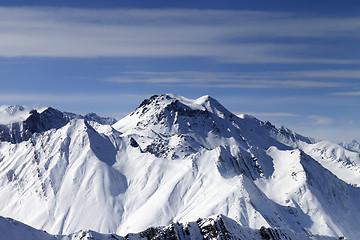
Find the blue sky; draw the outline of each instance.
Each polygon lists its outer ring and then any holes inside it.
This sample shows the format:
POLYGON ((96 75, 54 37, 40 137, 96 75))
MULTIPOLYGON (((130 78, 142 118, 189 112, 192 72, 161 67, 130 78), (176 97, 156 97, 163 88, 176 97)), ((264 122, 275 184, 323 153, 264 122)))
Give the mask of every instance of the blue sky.
POLYGON ((13 1, 2 0, 0 4, 0 104, 18 104, 36 107, 52 106, 61 110, 80 113, 94 112, 121 118, 139 105, 142 100, 154 94, 173 93, 193 99, 208 94, 219 100, 228 109, 236 113, 249 113, 263 120, 268 120, 279 126, 284 125, 304 135, 338 142, 360 139, 360 13, 360 4, 356 1, 142 1, 93 1, 89 0, 67 1, 13 1))

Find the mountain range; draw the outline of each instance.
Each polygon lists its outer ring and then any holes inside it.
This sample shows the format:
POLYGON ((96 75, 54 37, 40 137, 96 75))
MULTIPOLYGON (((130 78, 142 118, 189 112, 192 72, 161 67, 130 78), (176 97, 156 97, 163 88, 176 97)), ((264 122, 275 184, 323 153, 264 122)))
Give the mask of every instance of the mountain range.
POLYGON ((265 122, 245 114, 236 116, 209 95, 193 100, 171 94, 153 96, 145 100, 129 115, 118 121, 112 118, 104 118, 94 114, 81 115, 60 111, 53 108, 34 109, 18 106, 4 106, 0 108, 0 217, 0 228, 15 239, 25 231, 35 234, 35 239, 79 239, 82 235, 96 239, 123 238, 174 239, 336 239, 344 237, 351 239, 360 239, 360 154, 349 147, 305 137, 284 127, 277 128, 269 122, 265 122))
POLYGON ((358 141, 354 140, 349 143, 344 142, 339 144, 340 145, 347 149, 351 151, 358 152, 360 153, 360 143, 358 141))

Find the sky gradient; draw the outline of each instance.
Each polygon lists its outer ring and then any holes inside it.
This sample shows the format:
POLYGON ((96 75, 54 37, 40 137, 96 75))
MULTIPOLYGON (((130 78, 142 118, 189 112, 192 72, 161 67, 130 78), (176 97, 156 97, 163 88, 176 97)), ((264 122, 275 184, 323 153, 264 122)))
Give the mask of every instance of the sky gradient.
POLYGON ((79 113, 95 112, 99 114, 121 118, 136 108, 143 99, 155 94, 172 93, 194 99, 207 94, 212 96, 234 113, 249 113, 263 120, 268 120, 278 126, 283 125, 304 135, 339 142, 355 139, 360 140, 360 4, 355 1, 248 1, 82 1, 5 1, 0 2, 0 104, 18 104, 33 107, 52 106, 61 110, 79 113))

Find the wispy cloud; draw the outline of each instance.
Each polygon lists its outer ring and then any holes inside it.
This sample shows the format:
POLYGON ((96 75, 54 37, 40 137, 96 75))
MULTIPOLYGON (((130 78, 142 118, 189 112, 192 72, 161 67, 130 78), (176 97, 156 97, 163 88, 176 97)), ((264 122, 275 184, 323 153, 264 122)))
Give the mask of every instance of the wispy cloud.
POLYGON ((334 81, 312 80, 297 80, 281 79, 292 74, 287 72, 283 73, 279 72, 253 73, 219 72, 205 72, 183 71, 181 72, 125 72, 119 73, 119 76, 110 77, 105 79, 103 81, 121 83, 142 83, 174 85, 174 84, 187 87, 220 88, 311 88, 336 87, 349 85, 347 83, 334 81))
POLYGON ((349 91, 347 92, 340 92, 332 93, 332 95, 348 96, 360 96, 360 91, 349 91))
POLYGON ((274 12, 232 11, 177 9, 106 9, 100 10, 65 8, 52 8, 0 7, 0 56, 5 57, 31 56, 40 57, 198 57, 208 57, 219 61, 257 63, 261 62, 274 63, 316 63, 339 64, 360 63, 359 59, 347 59, 300 55, 299 52, 312 50, 315 46, 293 39, 336 38, 360 38, 360 18, 326 18, 274 12), (279 43, 275 40, 279 38, 292 40, 279 43), (253 40, 261 38, 261 42, 253 40))
POLYGON ((0 101, 3 102, 16 103, 20 102, 27 103, 25 102, 40 103, 46 103, 44 104, 53 103, 73 103, 71 102, 80 103, 97 103, 102 102, 108 103, 114 101, 133 101, 138 102, 152 95, 148 94, 103 94, 94 94, 88 93, 90 94, 78 93, 71 94, 51 93, 33 93, 29 94, 25 93, 13 93, 9 94, 5 93, 0 95, 0 101))
POLYGON ((234 112, 237 116, 241 117, 243 114, 247 114, 263 120, 268 117, 273 118, 278 118, 276 119, 283 118, 290 118, 299 117, 300 115, 292 113, 286 112, 246 112, 244 113, 234 112))
POLYGON ((239 80, 235 83, 228 83, 224 82, 219 84, 206 85, 198 84, 189 84, 189 86, 199 86, 199 87, 203 86, 207 87, 224 88, 306 88, 313 87, 311 88, 318 87, 333 87, 340 86, 343 84, 330 82, 307 81, 282 80, 239 80))
POLYGON ((299 117, 299 115, 297 114, 286 112, 248 112, 244 114, 248 114, 257 117, 299 117))
POLYGON ((329 69, 325 70, 319 70, 305 71, 301 71, 285 72, 285 74, 289 77, 293 77, 312 78, 355 78, 360 79, 360 71, 358 70, 338 70, 329 69))
POLYGON ((311 115, 307 116, 308 118, 313 120, 313 124, 320 125, 327 125, 331 124, 334 120, 333 118, 329 117, 314 115, 311 115))

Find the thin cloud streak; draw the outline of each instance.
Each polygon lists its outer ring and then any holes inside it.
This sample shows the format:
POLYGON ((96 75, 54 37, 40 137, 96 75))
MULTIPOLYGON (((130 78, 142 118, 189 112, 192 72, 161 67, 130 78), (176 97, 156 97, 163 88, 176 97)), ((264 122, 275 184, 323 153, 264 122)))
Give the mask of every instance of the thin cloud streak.
POLYGON ((305 71, 301 71, 287 72, 286 74, 290 77, 294 77, 313 78, 355 78, 360 79, 360 71, 358 70, 333 70, 330 69, 326 70, 321 70, 305 71))
MULTIPOLYGON (((258 117, 299 117, 300 115, 292 113, 284 112, 247 112, 244 114, 246 114, 258 117)), ((236 114, 239 115, 241 114, 236 114)))
POLYGON ((252 72, 213 72, 191 71, 160 72, 144 71, 125 71, 117 73, 121 76, 108 78, 109 82, 113 78, 115 81, 122 76, 128 76, 138 77, 140 79, 168 77, 189 78, 197 77, 210 78, 225 78, 229 79, 233 78, 254 79, 281 79, 314 78, 355 78, 360 78, 360 70, 340 70, 328 69, 326 70, 316 70, 284 71, 274 71, 252 72))
POLYGON ((331 95, 347 96, 360 96, 360 91, 350 91, 348 92, 340 92, 332 93, 331 95))
MULTIPOLYGON (((238 96, 224 96, 216 98, 223 104, 225 105, 230 105, 246 103, 250 103, 254 106, 264 106, 265 103, 267 106, 271 106, 282 107, 287 106, 290 104, 295 107, 296 106, 306 106, 310 107, 319 106, 327 106, 346 107, 358 107, 359 103, 355 101, 349 101, 345 99, 338 99, 330 96, 326 97, 319 95, 307 96, 309 95, 299 96, 264 96, 258 95, 254 96, 244 95, 238 96)), ((233 111, 237 111, 236 109, 233 111)))
POLYGON ((237 83, 233 83, 209 84, 205 85, 199 84, 189 84, 186 86, 192 87, 196 86, 197 87, 202 87, 223 88, 314 88, 333 87, 337 87, 343 85, 340 83, 327 82, 305 81, 292 81, 288 80, 280 81, 282 80, 277 81, 273 80, 250 80, 248 81, 238 81, 237 83))
POLYGON ((219 61, 245 63, 310 63, 349 64, 360 63, 359 59, 344 59, 301 56, 291 57, 292 53, 310 49, 314 46, 302 42, 292 43, 275 43, 275 38, 322 38, 326 37, 335 38, 360 38, 360 18, 316 18, 287 13, 244 11, 231 11, 176 9, 109 9, 97 10, 69 8, 52 8, 0 7, 0 57, 75 57, 79 58, 98 57, 207 57, 219 61), (263 38, 261 43, 254 43, 254 38, 263 38))
POLYGON ((167 76, 179 76, 183 77, 196 76, 219 77, 234 78, 242 77, 243 78, 294 78, 300 77, 303 78, 360 78, 360 70, 336 69, 327 69, 325 70, 315 70, 283 71, 275 71, 253 72, 210 72, 190 71, 162 72, 140 71, 129 71, 119 72, 119 74, 124 75, 134 75, 146 77, 155 76, 160 77, 164 75, 167 76))
POLYGON ((138 94, 140 95, 134 94, 81 94, 83 93, 75 94, 77 93, 71 94, 60 94, 38 93, 27 94, 25 93, 15 93, 13 94, 0 94, 0 101, 5 102, 32 102, 55 103, 70 103, 74 102, 79 103, 94 103, 103 102, 107 103, 113 101, 119 101, 124 99, 138 102, 152 95, 150 94, 138 94))
POLYGON ((334 120, 333 118, 329 117, 314 115, 310 115, 306 117, 313 120, 314 120, 313 124, 318 125, 327 125, 331 124, 334 120))
POLYGON ((274 74, 268 73, 268 75, 256 73, 250 76, 249 73, 221 72, 202 72, 185 71, 181 72, 127 72, 119 73, 123 76, 115 76, 104 79, 103 81, 125 84, 130 83, 141 83, 158 84, 177 85, 186 87, 217 88, 308 88, 339 87, 348 85, 348 83, 328 81, 304 80, 287 80, 289 79, 276 80, 277 76, 283 77, 281 73, 274 74), (276 79, 265 79, 270 76, 276 79), (256 77, 260 78, 264 77, 264 79, 252 79, 256 77))

